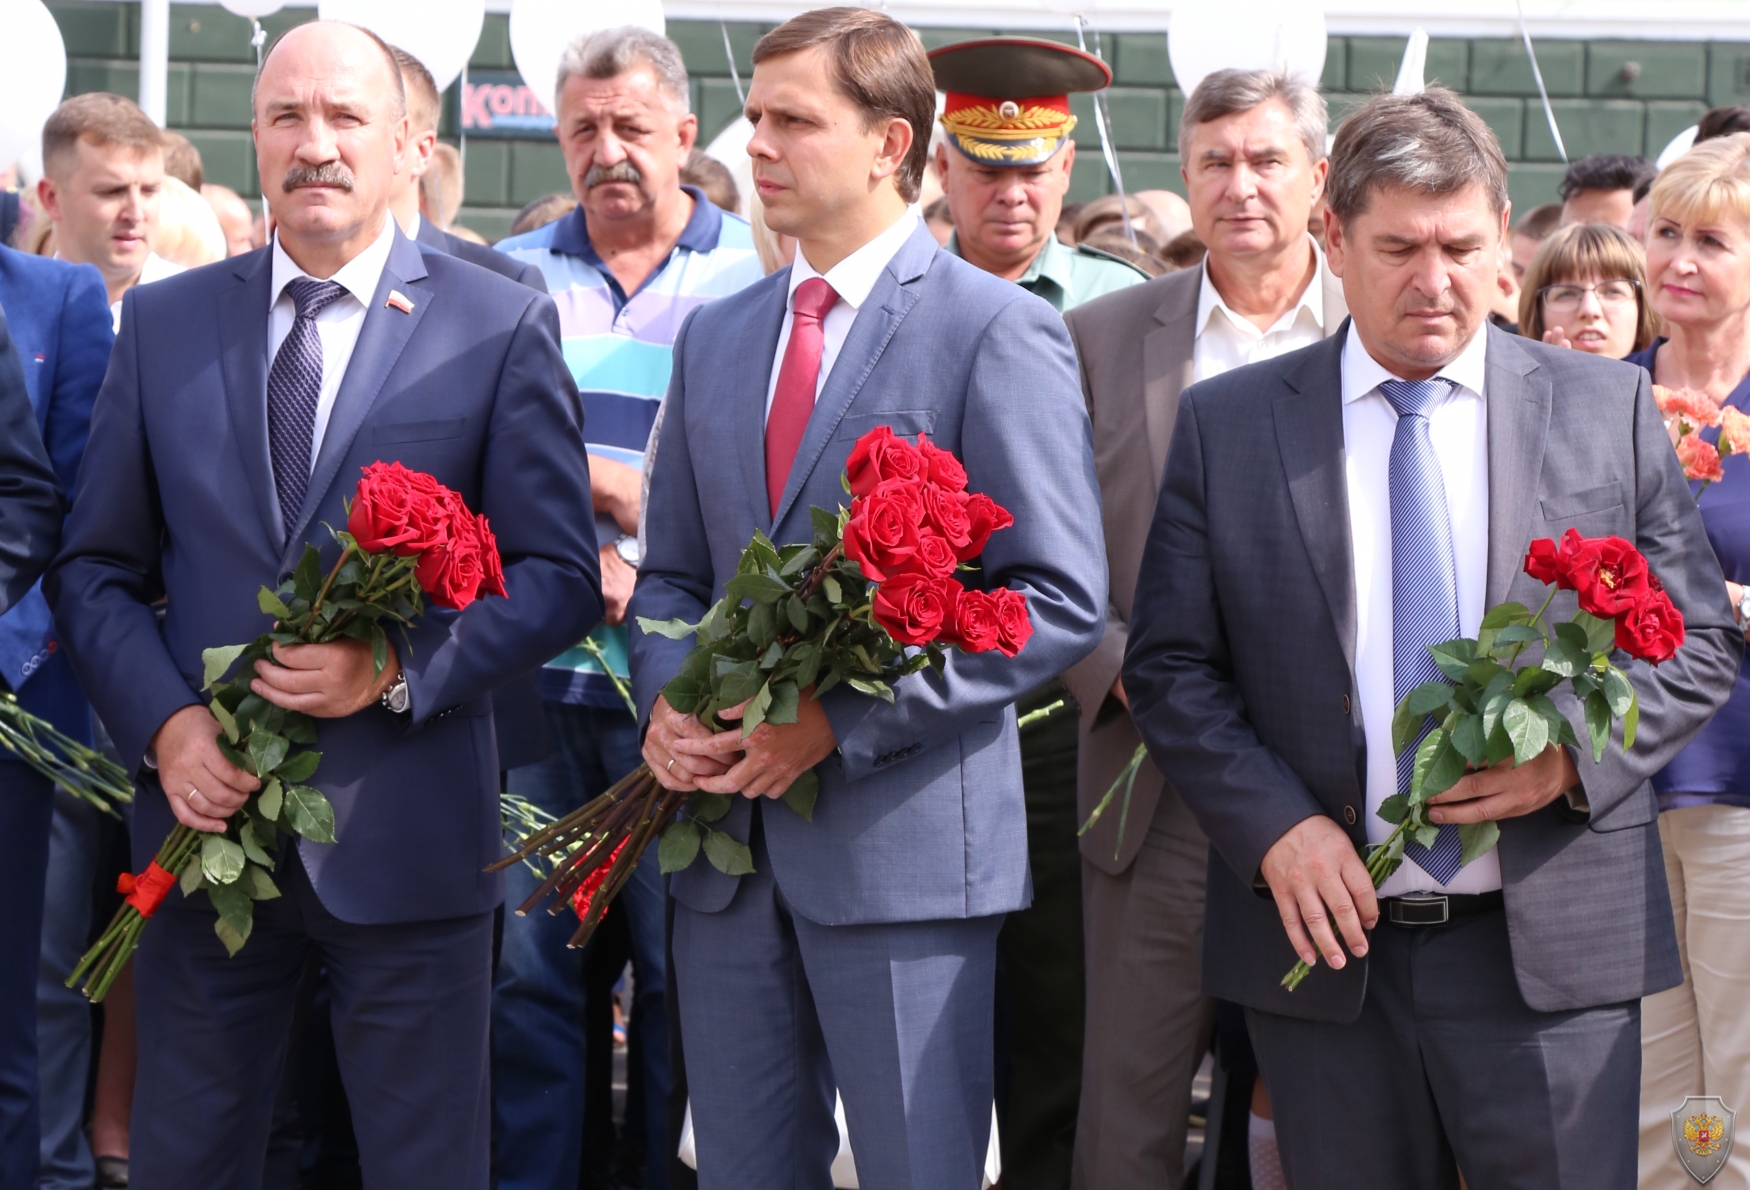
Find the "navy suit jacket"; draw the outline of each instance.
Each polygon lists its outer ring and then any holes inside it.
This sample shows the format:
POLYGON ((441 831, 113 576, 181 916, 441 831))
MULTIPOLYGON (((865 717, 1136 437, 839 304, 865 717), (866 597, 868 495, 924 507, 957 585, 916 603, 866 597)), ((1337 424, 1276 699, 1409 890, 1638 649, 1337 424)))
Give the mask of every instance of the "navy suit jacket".
POLYGON ((54 555, 61 538, 61 522, 65 507, 63 494, 37 428, 20 355, 10 333, 4 307, 0 305, 0 614, 16 606, 24 599, 54 555))
MULTIPOLYGON (((496 734, 500 765, 506 770, 538 762, 550 752, 552 743, 539 690, 539 666, 496 690, 493 696, 496 734)), ((470 262, 544 294, 548 290, 540 269, 445 231, 421 215, 414 237, 423 250, 440 252, 470 262)))
MULTIPOLYGON (((41 438, 63 491, 73 491, 87 441, 92 407, 105 373, 114 338, 106 288, 96 268, 32 255, 0 245, 0 307, 6 310, 41 438)), ((16 692, 22 706, 78 740, 91 741, 90 711, 54 629, 52 616, 39 588, 0 618, 0 677, 16 692)))
MULTIPOLYGON (((1090 427, 1063 319, 1046 302, 943 251, 921 225, 898 251, 861 307, 813 409, 775 519, 768 503, 763 450, 767 386, 789 293, 787 268, 692 313, 680 330, 647 505, 648 540, 629 616, 697 621, 736 573, 739 558, 756 529, 782 544, 811 539, 810 506, 833 510, 848 502, 840 477, 855 439, 881 424, 912 438, 922 431, 963 460, 971 485, 1013 512, 1015 525, 992 535, 969 585, 1010 587, 1026 594, 1035 633, 1018 656, 949 654, 944 669, 910 675, 896 683, 894 705, 838 687, 821 700, 839 746, 817 769, 821 786, 812 824, 778 805, 761 810, 773 875, 799 914, 823 925, 973 918, 1024 908, 1031 898, 1014 700, 1080 660, 1099 642, 1107 604, 1106 568, 1090 427)), ((692 644, 640 632, 634 623, 631 635, 633 690, 643 717, 692 644)), ((729 903, 738 882, 701 860, 673 878, 673 895, 694 910, 716 913, 729 903)), ((751 827, 750 803, 740 798, 718 826, 745 843, 751 827)))
MULTIPOLYGON (((483 598, 461 614, 431 608, 398 647, 413 700, 410 716, 373 706, 344 719, 319 720, 321 763, 314 782, 334 804, 338 843, 297 843, 315 889, 330 912, 355 924, 432 920, 486 911, 501 898, 501 882, 481 869, 502 853, 490 690, 579 640, 599 619, 602 607, 579 398, 560 351, 557 311, 551 298, 444 255, 423 253, 398 232, 325 431, 304 503, 294 524, 283 525, 270 464, 266 404, 270 247, 128 292, 122 330, 94 416, 88 456, 63 549, 44 584, 75 665, 129 770, 138 770, 152 736, 171 713, 200 700, 203 648, 246 641, 270 626, 255 595, 288 577, 307 541, 319 546, 327 567, 339 553, 323 523, 339 526, 363 466, 392 459, 435 476, 492 521, 504 559, 509 599, 483 598), (410 314, 386 304, 392 290, 412 301, 410 314), (150 605, 169 597, 161 629, 150 605)), ((136 864, 142 864, 174 822, 156 789, 137 804, 133 834, 136 864)))

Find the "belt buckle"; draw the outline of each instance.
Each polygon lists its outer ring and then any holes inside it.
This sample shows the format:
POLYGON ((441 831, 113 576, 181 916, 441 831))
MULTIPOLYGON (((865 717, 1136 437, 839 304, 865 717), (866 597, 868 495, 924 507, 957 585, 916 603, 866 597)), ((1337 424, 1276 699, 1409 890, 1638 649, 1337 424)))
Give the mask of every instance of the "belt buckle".
POLYGON ((1407 926, 1431 926, 1444 924, 1450 920, 1450 904, 1447 896, 1434 894, 1412 894, 1391 899, 1388 903, 1389 919, 1393 924, 1407 926))

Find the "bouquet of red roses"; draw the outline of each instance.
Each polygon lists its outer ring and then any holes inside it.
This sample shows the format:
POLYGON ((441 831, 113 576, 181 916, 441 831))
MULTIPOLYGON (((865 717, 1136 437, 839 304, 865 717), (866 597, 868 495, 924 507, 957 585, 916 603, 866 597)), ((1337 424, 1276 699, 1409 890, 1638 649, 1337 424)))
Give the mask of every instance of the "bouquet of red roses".
MULTIPOLYGON (((727 728, 720 712, 740 706, 743 738, 764 722, 794 724, 802 697, 818 697, 841 683, 865 695, 892 701, 894 681, 944 661, 946 651, 1019 653, 1033 632, 1024 594, 1012 590, 967 588, 955 576, 979 556, 992 533, 1014 524, 1010 514, 984 493, 967 492, 968 478, 959 460, 921 434, 913 443, 881 425, 857 440, 842 479, 852 504, 834 513, 812 508, 813 541, 779 547, 756 531, 721 599, 695 624, 639 618, 643 631, 698 641, 662 693, 672 708, 718 731, 727 728)), ((716 868, 733 876, 753 871, 750 849, 712 826, 731 810, 734 795, 671 792, 660 786, 647 766, 641 766, 593 802, 526 838, 496 869, 538 854, 554 861, 552 873, 516 912, 525 913, 551 893, 554 914, 569 903, 582 920, 571 945, 582 946, 654 837, 665 873, 681 870, 703 853, 716 868)), ((811 820, 819 779, 811 770, 798 778, 781 800, 795 812, 811 820)))
MULTIPOLYGON (((1684 641, 1684 621, 1643 555, 1620 537, 1585 538, 1570 527, 1560 545, 1548 538, 1532 541, 1524 566, 1525 574, 1552 587, 1536 614, 1517 602, 1500 605, 1484 615, 1478 635, 1429 646, 1445 679, 1427 682, 1410 691, 1398 704, 1392 725, 1395 752, 1416 748, 1409 791, 1385 799, 1377 814, 1395 827, 1385 842, 1369 847, 1366 864, 1376 889, 1402 864, 1405 844, 1412 838, 1431 848, 1440 828, 1428 820, 1428 799, 1451 788, 1464 774, 1512 759, 1516 765, 1532 762, 1552 743, 1579 747, 1574 727, 1548 695, 1565 681, 1583 709, 1594 762, 1602 757, 1616 721, 1622 721, 1624 750, 1633 746, 1639 717, 1638 698, 1629 677, 1610 659, 1613 649, 1655 665, 1670 659, 1684 641), (1560 590, 1574 590, 1580 608, 1573 617, 1546 630, 1542 616, 1560 590), (1514 668, 1528 645, 1541 654, 1514 668)), ((1467 864, 1497 845, 1499 824, 1487 821, 1459 826, 1462 862, 1467 864)), ((1281 981, 1292 992, 1312 969, 1301 961, 1281 981)))
POLYGON ((99 1002, 132 955, 144 926, 178 881, 186 897, 204 888, 218 913, 215 932, 232 955, 246 943, 253 925, 253 902, 280 895, 271 877, 280 831, 321 843, 335 842, 333 810, 311 781, 320 760, 315 719, 271 704, 249 690, 256 660, 273 661, 273 646, 353 640, 370 643, 377 674, 387 664, 388 624, 411 625, 423 612, 423 599, 459 611, 481 594, 506 595, 496 540, 485 518, 471 513, 459 495, 425 474, 380 461, 367 466, 348 509, 347 530, 329 529, 343 550, 325 576, 316 547, 307 545, 291 580, 276 590, 261 588, 257 604, 275 626, 250 643, 203 650, 205 686, 213 695, 208 707, 222 729, 217 745, 229 761, 262 780, 260 788, 217 834, 177 825, 141 874, 123 874, 117 887, 127 898, 106 930, 71 973, 67 986, 82 980, 88 998, 99 1002), (241 661, 237 678, 222 680, 241 661))

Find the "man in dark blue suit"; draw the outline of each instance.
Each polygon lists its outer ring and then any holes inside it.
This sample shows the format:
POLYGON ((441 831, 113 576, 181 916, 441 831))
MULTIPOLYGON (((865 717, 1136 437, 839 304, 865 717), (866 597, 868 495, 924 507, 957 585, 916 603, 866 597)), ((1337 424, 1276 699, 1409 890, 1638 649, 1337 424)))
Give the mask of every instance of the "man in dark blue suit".
POLYGON ((299 977, 308 957, 319 956, 331 984, 333 1029, 367 1185, 482 1189, 488 1182, 487 1034, 492 916, 502 885, 480 869, 501 852, 490 691, 581 637, 601 616, 601 599, 583 443, 580 403, 562 357, 552 299, 407 241, 387 212, 393 175, 404 166, 407 123, 399 74, 387 45, 355 27, 320 21, 293 29, 267 54, 254 98, 258 167, 279 231, 271 247, 128 293, 121 337, 94 417, 89 458, 65 547, 45 585, 79 673, 127 766, 145 774, 135 817, 135 863, 141 867, 174 821, 215 831, 257 785, 216 750, 216 725, 198 697, 202 648, 247 640, 267 626, 254 593, 286 576, 308 541, 337 556, 324 524, 338 525, 363 465, 395 459, 455 489, 497 528, 510 597, 425 614, 379 676, 354 643, 282 648, 276 665, 257 666, 256 692, 320 720, 318 784, 336 809, 337 844, 288 843, 275 873, 282 897, 257 904, 253 936, 233 959, 216 940, 209 902, 173 896, 147 929, 135 968, 139 1045, 131 1167, 135 1187, 258 1187, 299 977), (168 598, 161 631, 150 604, 168 598))
MULTIPOLYGON (((39 1133, 37 1092, 35 981, 39 948, 51 799, 38 790, 20 790, 0 776, 0 925, 0 1186, 35 1186, 37 1178, 39 1133)), ((64 506, 61 487, 42 443, 18 351, 0 309, 0 614, 20 605, 58 546, 64 506)))
MULTIPOLYGON (((90 1184, 94 1162, 81 1128, 91 1032, 89 1005, 62 983, 88 942, 99 812, 67 794, 57 798, 52 783, 9 754, 0 754, 0 803, 41 816, 42 829, 6 830, 0 842, 8 868, 26 854, 30 871, 47 864, 47 885, 39 879, 43 959, 37 981, 35 1014, 6 1014, 0 1029, 17 1029, 41 1072, 29 1090, 32 1099, 40 1098, 43 1176, 55 1183, 90 1184)), ((93 402, 103 380, 114 336, 104 279, 95 267, 30 255, 0 245, 0 307, 12 312, 9 323, 39 433, 58 481, 67 492, 73 489, 87 440, 93 402)), ((34 589, 0 619, 0 675, 23 707, 71 737, 89 744, 92 732, 90 712, 59 639, 41 589, 34 589)), ((16 968, 7 952, 7 971, 28 969, 23 949, 16 968)))

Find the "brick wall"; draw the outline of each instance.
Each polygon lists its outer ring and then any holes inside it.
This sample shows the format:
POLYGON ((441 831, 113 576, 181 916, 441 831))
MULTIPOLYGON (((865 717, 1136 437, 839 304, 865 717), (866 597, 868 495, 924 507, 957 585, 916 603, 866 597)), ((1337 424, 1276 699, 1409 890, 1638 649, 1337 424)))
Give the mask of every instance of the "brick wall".
MULTIPOLYGON (((1750 43, 1544 40, 1538 44, 1539 62, 1570 158, 1598 152, 1655 153, 1710 106, 1750 102, 1750 43)), ((172 5, 168 119, 201 149, 208 177, 254 198, 259 194, 248 128, 253 59, 248 22, 212 5, 172 5)), ((1436 39, 1428 48, 1427 75, 1459 90, 1496 131, 1511 164, 1512 197, 1519 208, 1553 199, 1562 170, 1521 43, 1510 39, 1436 39)), ((1127 188, 1181 188, 1174 144, 1183 98, 1173 77, 1163 34, 1101 35, 1100 50, 1116 74, 1109 96, 1113 135, 1127 188)), ((542 142, 475 138, 467 144, 467 182, 462 221, 490 238, 504 233, 518 206, 569 185, 556 147, 542 142)), ((103 89, 136 96, 139 20, 135 3, 49 2, 68 46, 68 94, 103 89)), ((693 75, 693 101, 706 142, 733 118, 739 108, 717 23, 674 22, 668 26, 693 75)), ((1332 37, 1323 80, 1336 121, 1367 93, 1393 80, 1404 47, 1402 38, 1332 37)), ((1109 189, 1088 97, 1077 96, 1075 199, 1091 198, 1109 189)), ((489 14, 471 65, 479 69, 513 69, 506 16, 489 14)), ((735 22, 727 28, 744 84, 751 71, 750 50, 767 26, 735 22)), ((929 47, 990 34, 992 30, 924 29, 919 32, 929 47)), ((315 14, 313 8, 279 12, 264 22, 272 35, 315 14)), ((443 131, 454 127, 453 97, 443 131)))

